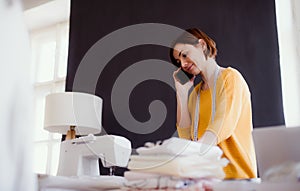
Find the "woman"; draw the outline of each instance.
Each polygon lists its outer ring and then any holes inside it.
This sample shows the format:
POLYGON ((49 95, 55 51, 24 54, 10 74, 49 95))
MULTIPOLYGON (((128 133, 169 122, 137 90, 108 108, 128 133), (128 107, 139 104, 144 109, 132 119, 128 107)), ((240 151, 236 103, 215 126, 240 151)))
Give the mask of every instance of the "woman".
POLYGON ((177 127, 178 133, 181 138, 189 139, 207 144, 218 145, 223 151, 224 155, 230 162, 224 169, 227 178, 254 178, 257 176, 256 171, 256 160, 252 136, 252 124, 251 97, 247 84, 240 73, 237 70, 230 67, 226 68, 220 67, 215 60, 217 53, 216 45, 214 41, 203 32, 198 29, 189 29, 176 40, 173 48, 170 52, 170 56, 173 63, 180 68, 174 72, 173 77, 175 82, 177 101, 177 127), (193 77, 187 83, 181 84, 177 76, 181 69, 193 77), (201 77, 202 81, 194 87, 189 96, 189 91, 192 87, 197 76, 201 77))

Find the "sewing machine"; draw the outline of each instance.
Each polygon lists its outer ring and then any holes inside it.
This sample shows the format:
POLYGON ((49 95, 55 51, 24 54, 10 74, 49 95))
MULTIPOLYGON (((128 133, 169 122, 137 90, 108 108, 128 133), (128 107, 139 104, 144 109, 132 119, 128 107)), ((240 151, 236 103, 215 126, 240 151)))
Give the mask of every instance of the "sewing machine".
POLYGON ((117 166, 122 167, 126 167, 128 163, 131 152, 131 142, 127 139, 123 137, 119 136, 111 135, 95 136, 91 134, 90 135, 70 140, 66 140, 61 143, 60 155, 58 171, 57 176, 75 176, 86 175, 93 176, 100 175, 99 164, 99 158, 100 158, 104 167, 112 167, 117 166))

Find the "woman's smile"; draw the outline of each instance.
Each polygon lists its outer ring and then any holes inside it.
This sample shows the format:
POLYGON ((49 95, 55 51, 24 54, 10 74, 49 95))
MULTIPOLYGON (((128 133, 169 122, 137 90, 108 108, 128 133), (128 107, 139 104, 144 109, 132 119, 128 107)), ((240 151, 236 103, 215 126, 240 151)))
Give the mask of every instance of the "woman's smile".
POLYGON ((189 71, 190 71, 193 66, 192 64, 186 69, 189 71))
POLYGON ((191 65, 186 65, 188 66, 184 67, 183 68, 185 71, 190 73, 193 74, 195 73, 194 68, 195 70, 195 65, 193 64, 189 64, 191 65))

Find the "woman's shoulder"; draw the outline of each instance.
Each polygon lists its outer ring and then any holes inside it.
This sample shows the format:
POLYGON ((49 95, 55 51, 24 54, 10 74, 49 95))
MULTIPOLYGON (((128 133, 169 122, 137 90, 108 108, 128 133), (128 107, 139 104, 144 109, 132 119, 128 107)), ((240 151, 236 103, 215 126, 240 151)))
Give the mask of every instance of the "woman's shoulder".
POLYGON ((234 83, 234 86, 247 89, 249 91, 248 85, 245 79, 240 72, 236 69, 231 67, 226 67, 228 68, 223 68, 222 76, 223 76, 224 83, 228 85, 230 84, 233 85, 234 83))
POLYGON ((237 69, 230 67, 225 67, 227 68, 222 68, 222 74, 223 78, 228 79, 235 79, 239 78, 243 79, 242 75, 237 69))

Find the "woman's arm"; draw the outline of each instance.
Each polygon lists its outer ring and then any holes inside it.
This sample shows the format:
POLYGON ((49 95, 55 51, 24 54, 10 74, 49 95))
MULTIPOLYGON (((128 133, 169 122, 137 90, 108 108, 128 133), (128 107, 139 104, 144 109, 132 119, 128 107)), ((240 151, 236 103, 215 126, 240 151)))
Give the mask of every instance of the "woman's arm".
POLYGON ((217 137, 213 132, 209 131, 205 131, 205 132, 201 138, 200 138, 198 142, 203 143, 209 145, 217 145, 217 137))
POLYGON ((246 97, 250 103, 250 94, 248 89, 246 90, 247 86, 241 75, 236 71, 232 71, 224 76, 222 83, 218 84, 221 86, 217 92, 216 103, 216 108, 215 119, 208 126, 207 130, 213 133, 217 137, 216 142, 217 144, 222 141, 230 137, 235 130, 237 124, 240 119, 241 113, 246 97))
POLYGON ((176 95, 177 101, 177 126, 180 127, 187 127, 191 126, 191 120, 190 115, 188 110, 188 93, 186 93, 187 95, 176 95))
POLYGON ((180 70, 180 68, 174 72, 173 75, 174 80, 175 84, 176 91, 177 105, 177 126, 180 127, 184 128, 192 126, 191 125, 191 119, 190 114, 188 108, 188 100, 189 96, 188 93, 193 84, 193 78, 186 83, 185 84, 181 84, 176 77, 176 75, 180 70))

